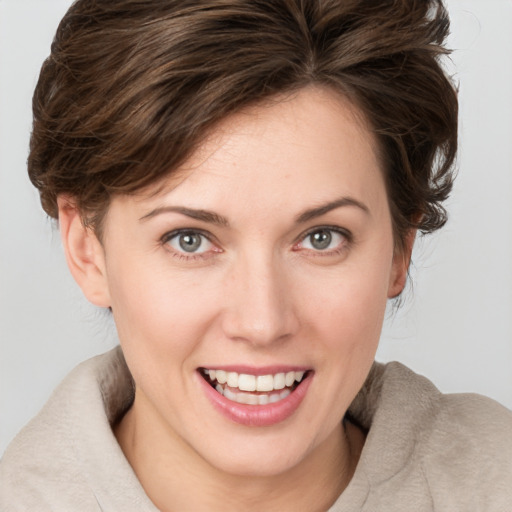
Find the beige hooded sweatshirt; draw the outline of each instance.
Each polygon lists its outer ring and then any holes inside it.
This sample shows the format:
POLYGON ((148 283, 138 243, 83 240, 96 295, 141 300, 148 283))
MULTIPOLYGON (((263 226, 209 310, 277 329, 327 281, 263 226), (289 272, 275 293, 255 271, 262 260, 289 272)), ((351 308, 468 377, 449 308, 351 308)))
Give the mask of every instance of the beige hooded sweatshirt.
MULTIPOLYGON (((491 400, 477 395, 443 395, 427 380, 397 362, 385 365, 374 364, 367 381, 350 408, 349 417, 369 431, 356 471, 349 485, 328 512, 512 512, 512 412, 491 400)), ((119 347, 81 364, 58 387, 40 413, 21 431, 8 448, 0 464, 0 512, 93 512, 158 512, 145 493, 114 437, 111 426, 129 407, 133 398, 132 380, 119 347)))

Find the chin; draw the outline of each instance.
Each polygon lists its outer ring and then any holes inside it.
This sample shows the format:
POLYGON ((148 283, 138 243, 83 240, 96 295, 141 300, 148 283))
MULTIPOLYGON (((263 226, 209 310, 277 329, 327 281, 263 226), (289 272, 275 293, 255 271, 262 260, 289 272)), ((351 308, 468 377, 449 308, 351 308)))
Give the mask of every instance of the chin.
POLYGON ((225 439, 220 442, 206 446, 204 451, 198 452, 207 463, 217 470, 235 477, 243 477, 266 478, 275 477, 297 470, 306 460, 310 468, 311 458, 325 443, 315 441, 313 433, 301 433, 296 429, 273 429, 261 429, 246 436, 238 436, 232 433, 226 435, 225 439))
POLYGON ((276 477, 294 470, 295 468, 299 466, 304 457, 300 457, 295 453, 286 454, 281 452, 273 453, 264 452, 261 450, 256 454, 251 451, 237 450, 232 457, 226 455, 221 459, 209 461, 217 470, 235 477, 250 477, 263 479, 276 477))

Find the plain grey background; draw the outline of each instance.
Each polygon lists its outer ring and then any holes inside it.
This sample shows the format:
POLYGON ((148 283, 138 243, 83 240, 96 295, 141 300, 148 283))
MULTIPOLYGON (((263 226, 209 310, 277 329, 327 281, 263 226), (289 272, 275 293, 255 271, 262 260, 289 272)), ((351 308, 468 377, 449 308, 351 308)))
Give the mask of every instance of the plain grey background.
MULTIPOLYGON (((414 254, 411 275, 413 285, 406 290, 404 306, 395 314, 389 313, 378 355, 379 361, 398 360, 430 378, 444 392, 478 391, 512 407, 512 0, 448 0, 452 20, 451 47, 455 49, 448 67, 460 84, 461 115, 459 175, 455 190, 449 202, 450 222, 441 233, 418 241, 414 254)), ((86 358, 109 349, 116 344, 115 331, 107 314, 88 305, 68 273, 62 253, 58 231, 42 212, 37 195, 26 176, 26 162, 31 121, 31 97, 41 63, 46 56, 58 22, 72 1, 68 0, 0 0, 0 455, 18 430, 41 408, 51 391, 71 368, 86 358)))

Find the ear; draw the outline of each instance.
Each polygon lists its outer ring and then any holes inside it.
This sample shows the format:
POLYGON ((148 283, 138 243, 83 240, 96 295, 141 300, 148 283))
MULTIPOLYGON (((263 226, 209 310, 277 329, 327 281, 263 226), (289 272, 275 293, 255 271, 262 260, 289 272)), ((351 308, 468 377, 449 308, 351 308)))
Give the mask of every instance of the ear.
POLYGON ((104 249, 93 230, 89 227, 85 226, 79 211, 71 198, 64 196, 58 196, 59 224, 62 241, 68 266, 75 280, 88 300, 99 307, 110 307, 110 297, 106 270, 104 249))
POLYGON ((395 253, 393 257, 392 270, 390 277, 388 292, 388 298, 395 298, 401 294, 405 286, 415 238, 417 231, 416 229, 410 229, 405 238, 403 248, 395 248, 395 253))

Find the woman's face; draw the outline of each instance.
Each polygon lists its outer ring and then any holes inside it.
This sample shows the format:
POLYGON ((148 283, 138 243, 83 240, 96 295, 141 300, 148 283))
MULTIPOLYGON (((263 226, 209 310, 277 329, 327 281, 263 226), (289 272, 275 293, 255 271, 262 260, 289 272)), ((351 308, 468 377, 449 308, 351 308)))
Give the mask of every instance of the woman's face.
POLYGON ((387 298, 401 292, 406 269, 403 257, 395 255, 387 193, 373 138, 348 102, 325 90, 309 88, 283 101, 250 109, 225 120, 181 170, 180 177, 170 177, 156 195, 114 197, 106 218, 101 267, 106 307, 111 305, 125 357, 138 388, 132 413, 143 436, 164 439, 176 453, 189 450, 209 465, 235 474, 272 475, 291 469, 331 442, 339 431, 341 419, 367 376, 377 347, 387 298))

